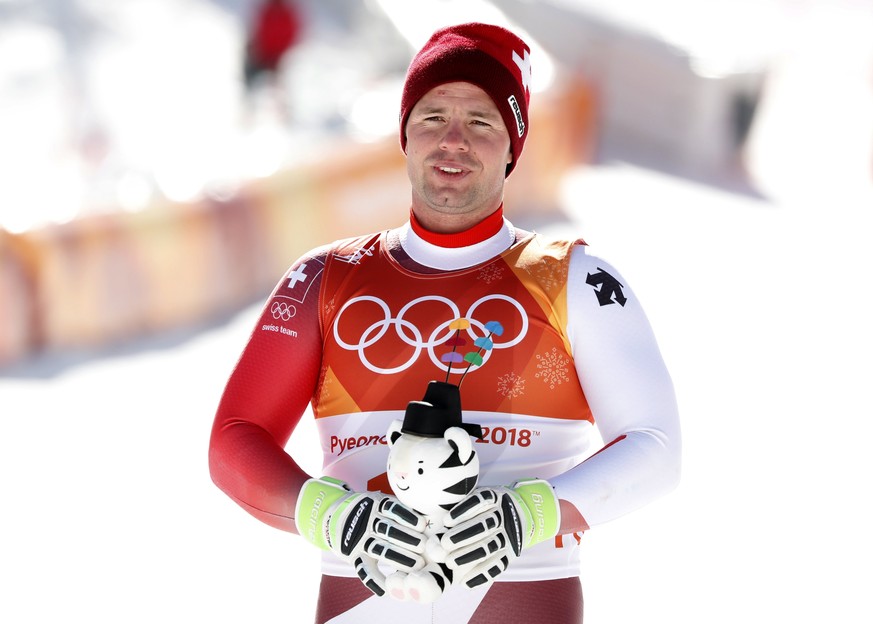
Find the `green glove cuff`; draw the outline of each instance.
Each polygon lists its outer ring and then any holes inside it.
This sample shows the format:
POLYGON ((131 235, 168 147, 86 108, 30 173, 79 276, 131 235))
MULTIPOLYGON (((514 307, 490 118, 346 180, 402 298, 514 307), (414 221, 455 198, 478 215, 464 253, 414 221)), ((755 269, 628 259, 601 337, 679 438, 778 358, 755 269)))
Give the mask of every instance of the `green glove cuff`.
POLYGON ((539 479, 516 481, 512 489, 522 500, 530 513, 529 520, 533 530, 532 536, 525 547, 529 547, 554 537, 558 532, 561 520, 560 507, 558 499, 551 486, 547 481, 539 479))
POLYGON ((295 521, 299 534, 312 544, 324 550, 330 550, 325 533, 325 517, 337 501, 349 495, 351 491, 345 483, 331 477, 323 477, 319 479, 310 479, 305 482, 299 494, 295 511, 295 521))

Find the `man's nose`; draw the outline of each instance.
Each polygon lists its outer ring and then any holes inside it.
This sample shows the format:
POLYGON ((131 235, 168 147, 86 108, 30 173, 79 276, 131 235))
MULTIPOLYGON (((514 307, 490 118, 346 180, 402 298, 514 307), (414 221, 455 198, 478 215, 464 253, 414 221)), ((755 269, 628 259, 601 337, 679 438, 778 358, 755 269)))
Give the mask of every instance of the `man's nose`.
POLYGON ((444 131, 440 145, 442 149, 449 150, 453 150, 458 149, 466 151, 468 148, 468 143, 465 128, 462 122, 452 120, 448 122, 444 131))

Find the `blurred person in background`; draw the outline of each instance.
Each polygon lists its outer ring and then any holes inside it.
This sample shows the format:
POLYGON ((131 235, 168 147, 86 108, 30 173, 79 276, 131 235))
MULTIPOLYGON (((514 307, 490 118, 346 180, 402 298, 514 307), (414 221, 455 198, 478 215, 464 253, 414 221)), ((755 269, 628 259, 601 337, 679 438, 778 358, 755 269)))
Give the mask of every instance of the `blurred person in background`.
POLYGON ((265 0, 255 11, 246 42, 244 64, 244 79, 246 87, 250 90, 266 78, 272 82, 276 77, 282 60, 286 54, 299 40, 301 29, 301 13, 296 5, 288 0, 265 0))
POLYGON ((310 251, 294 262, 270 296, 224 390, 213 425, 209 453, 211 476, 219 488, 258 520, 300 536, 323 550, 316 624, 403 622, 409 624, 579 624, 583 617, 579 543, 581 533, 644 506, 677 486, 680 473, 680 428, 673 386, 646 315, 632 290, 613 266, 589 252, 583 240, 551 240, 515 227, 503 214, 504 183, 519 161, 530 127, 528 113, 531 64, 529 47, 513 33, 497 26, 469 23, 438 30, 410 63, 400 103, 400 139, 411 185, 411 208, 407 222, 390 230, 334 242, 310 251), (433 603, 403 600, 389 588, 395 574, 419 569, 428 562, 426 518, 397 501, 386 479, 387 429, 435 378, 459 385, 465 415, 483 425, 483 436, 475 446, 480 459, 479 485, 450 511, 442 539, 452 583, 433 603), (310 404, 324 453, 322 475, 308 475, 284 448, 310 404))

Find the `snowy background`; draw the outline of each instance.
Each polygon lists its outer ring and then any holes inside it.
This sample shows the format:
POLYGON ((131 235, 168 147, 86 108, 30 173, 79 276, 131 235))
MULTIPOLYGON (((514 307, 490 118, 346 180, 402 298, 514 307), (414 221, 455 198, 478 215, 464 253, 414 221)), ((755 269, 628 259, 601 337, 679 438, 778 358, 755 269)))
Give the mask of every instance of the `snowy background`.
MULTIPOLYGON (((643 510, 591 531, 582 539, 586 622, 871 622, 871 473, 872 410, 869 399, 873 346, 869 237, 873 223, 871 91, 870 6, 867 2, 784 3, 733 3, 755 32, 781 24, 778 61, 767 65, 770 82, 781 86, 763 101, 744 157, 750 176, 740 185, 733 171, 715 179, 652 164, 649 153, 626 139, 603 145, 595 163, 574 169, 564 181, 561 213, 519 224, 545 232, 581 236, 621 270, 646 307, 676 385, 684 429, 684 478, 678 490, 643 510)), ((0 544, 0 622, 313 621, 318 555, 300 540, 252 520, 212 485, 205 462, 210 424, 222 387, 258 314, 257 304, 211 326, 141 339, 94 353, 46 353, 0 370, 0 477, 4 506, 0 544)), ((0 13, 0 225, 18 231, 120 202, 133 211, 157 193, 180 197, 225 189, 241 176, 264 175, 294 158, 323 132, 352 132, 349 116, 330 113, 296 93, 296 127, 289 130, 261 100, 246 102, 235 72, 247 3, 195 1, 1 1, 0 13), (255 172, 232 160, 247 150, 262 157, 255 172), (204 164, 205 152, 227 159, 204 164)), ((368 39, 404 51, 380 15, 392 2, 323 3, 304 48, 344 75, 335 82, 356 89, 394 61, 349 61, 348 53, 368 39)), ((319 464, 313 427, 305 423, 291 441, 291 449, 314 474, 319 464)), ((661 22, 688 15, 691 3, 657 2, 661 22)), ((656 21, 654 13, 619 2, 625 24, 634 16, 656 21)), ((290 80, 315 80, 314 71, 296 66, 290 80)), ((455 2, 428 2, 429 9, 458 10, 455 2)), ((393 24, 403 21, 402 3, 394 3, 393 24)), ((498 3, 520 10, 533 3, 498 3)), ((596 2, 562 3, 592 9, 596 2)))

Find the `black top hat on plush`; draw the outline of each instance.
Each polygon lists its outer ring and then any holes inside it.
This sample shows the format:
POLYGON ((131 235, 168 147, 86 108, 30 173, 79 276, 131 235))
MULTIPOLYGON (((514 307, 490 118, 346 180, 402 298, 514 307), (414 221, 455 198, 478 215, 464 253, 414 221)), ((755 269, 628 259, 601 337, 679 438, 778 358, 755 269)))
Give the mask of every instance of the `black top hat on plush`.
POLYGON ((439 381, 429 381, 423 401, 411 401, 407 406, 401 432, 426 437, 442 437, 447 429, 451 427, 460 427, 479 440, 483 435, 481 426, 477 424, 463 423, 459 386, 439 381))

